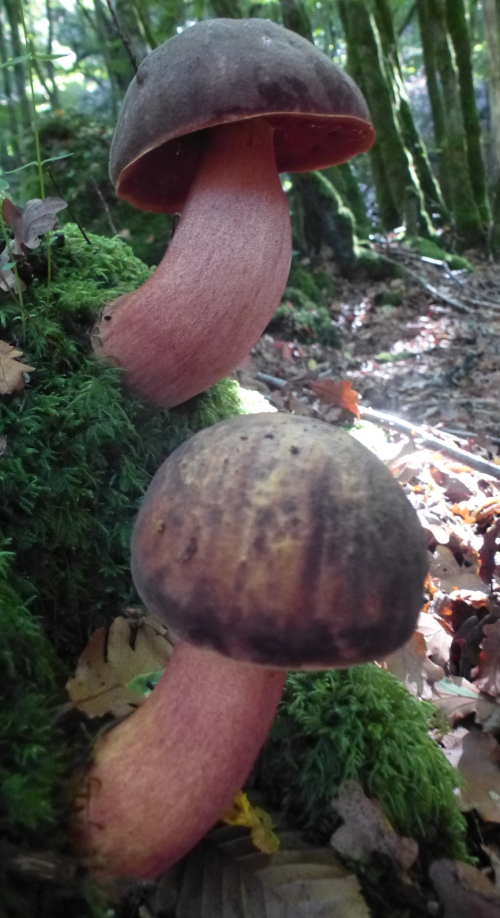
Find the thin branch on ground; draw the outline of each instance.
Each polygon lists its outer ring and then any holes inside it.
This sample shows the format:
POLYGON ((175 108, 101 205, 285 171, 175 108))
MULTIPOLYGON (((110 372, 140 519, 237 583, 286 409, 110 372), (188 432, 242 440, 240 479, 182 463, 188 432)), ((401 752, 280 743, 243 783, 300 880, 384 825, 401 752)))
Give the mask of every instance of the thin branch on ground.
POLYGON ((431 432, 424 428, 392 415, 369 408, 360 406, 359 410, 362 418, 384 427, 397 430, 421 441, 422 445, 439 451, 461 462, 466 466, 500 480, 500 465, 470 453, 445 441, 431 432))

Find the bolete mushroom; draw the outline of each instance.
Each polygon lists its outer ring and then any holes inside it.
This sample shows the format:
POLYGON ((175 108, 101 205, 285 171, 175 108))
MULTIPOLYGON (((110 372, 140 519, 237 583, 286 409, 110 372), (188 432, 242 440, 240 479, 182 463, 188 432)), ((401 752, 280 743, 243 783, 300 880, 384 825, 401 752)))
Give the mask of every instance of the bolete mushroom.
POLYGON ((346 433, 323 422, 286 415, 261 414, 224 421, 197 434, 172 454, 155 475, 138 516, 132 540, 132 572, 137 589, 147 607, 180 638, 163 678, 142 706, 102 739, 84 785, 77 827, 80 849, 91 855, 97 873, 153 877, 183 856, 221 816, 248 775, 262 745, 280 699, 286 669, 347 667, 391 652, 410 637, 420 608, 427 565, 423 536, 416 515, 399 484, 375 456, 346 433))
POLYGON ((304 171, 339 164, 370 147, 375 137, 365 102, 354 82, 307 40, 269 21, 215 19, 195 24, 156 49, 142 62, 126 95, 111 149, 110 174, 119 197, 144 210, 168 213, 182 211, 180 223, 161 263, 144 285, 106 307, 97 329, 97 350, 122 368, 130 388, 154 402, 171 407, 204 390, 232 371, 254 346, 278 305, 288 277, 291 255, 291 232, 288 206, 278 172, 304 171))

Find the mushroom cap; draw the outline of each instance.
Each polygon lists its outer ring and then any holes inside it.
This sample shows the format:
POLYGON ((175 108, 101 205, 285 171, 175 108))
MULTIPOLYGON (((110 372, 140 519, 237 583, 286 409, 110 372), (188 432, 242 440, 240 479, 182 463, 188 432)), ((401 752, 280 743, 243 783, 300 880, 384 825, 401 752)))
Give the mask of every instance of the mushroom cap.
POLYGON ((401 487, 381 461, 347 433, 321 421, 284 414, 270 416, 266 413, 224 421, 197 434, 172 454, 156 473, 139 513, 132 540, 132 571, 137 590, 150 611, 164 621, 179 638, 245 662, 292 669, 343 667, 375 659, 393 651, 411 636, 422 602, 428 560, 422 531, 416 514, 401 487))
POLYGON ((264 116, 275 126, 275 150, 278 172, 291 172, 325 168, 343 162, 372 146, 374 134, 365 100, 354 82, 326 56, 305 39, 266 19, 215 19, 200 22, 172 38, 149 54, 141 64, 127 92, 111 148, 110 174, 119 197, 141 209, 160 212, 181 210, 204 147, 206 129, 233 121, 264 116))

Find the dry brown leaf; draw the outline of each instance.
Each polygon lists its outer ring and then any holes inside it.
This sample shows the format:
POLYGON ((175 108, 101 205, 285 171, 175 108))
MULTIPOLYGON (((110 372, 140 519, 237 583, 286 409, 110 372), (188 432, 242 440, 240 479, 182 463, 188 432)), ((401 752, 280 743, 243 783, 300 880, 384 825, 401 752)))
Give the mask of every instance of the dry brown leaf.
POLYGON ((428 654, 433 657, 434 662, 440 666, 445 667, 449 664, 450 649, 453 639, 452 634, 448 631, 444 622, 439 618, 431 614, 421 611, 418 621, 416 630, 424 637, 428 654))
POLYGON ((432 702, 447 718, 451 725, 473 713, 476 714, 481 697, 474 684, 462 677, 449 677, 433 685, 432 702))
POLYGON ((34 198, 28 201, 24 208, 18 208, 7 197, 2 202, 2 216, 7 226, 14 231, 14 239, 11 246, 11 250, 13 254, 21 255, 25 253, 27 248, 35 249, 40 243, 40 236, 53 229, 57 221, 57 212, 67 207, 66 202, 61 197, 49 196, 43 200, 34 198))
POLYGON ((18 360, 23 356, 22 351, 18 350, 3 340, 0 340, 0 395, 5 395, 20 391, 25 387, 25 373, 33 372, 35 368, 23 363, 18 360))
POLYGON ((233 918, 303 918, 315 916, 319 918, 369 918, 369 910, 362 896, 357 878, 344 867, 331 849, 312 846, 303 841, 297 832, 284 832, 280 834, 281 850, 271 855, 256 852, 247 832, 230 826, 214 830, 187 858, 182 873, 178 871, 172 882, 178 882, 177 907, 171 911, 179 918, 220 918, 227 916, 233 918))
POLYGON ((485 585, 479 576, 469 567, 459 565, 450 549, 444 545, 438 545, 430 561, 430 576, 440 581, 440 588, 444 593, 449 593, 456 589, 486 592, 485 585))
POLYGON ((335 381, 331 379, 323 379, 310 382, 310 387, 314 394, 330 404, 334 406, 343 408, 349 411, 358 418, 360 418, 360 414, 358 405, 359 393, 354 390, 349 380, 335 381))
POLYGON ((460 797, 462 805, 465 810, 476 809, 484 820, 490 822, 500 822, 500 746, 492 736, 481 731, 470 731, 463 741, 463 752, 458 764, 458 769, 465 781, 465 785, 460 789, 460 797))
POLYGON ((145 696, 127 687, 128 683, 136 676, 157 671, 165 667, 172 652, 172 645, 168 639, 164 628, 154 619, 148 616, 139 624, 133 648, 131 642, 135 626, 124 617, 116 617, 107 633, 105 628, 100 628, 93 634, 78 661, 74 677, 68 680, 66 687, 73 705, 91 718, 109 713, 117 717, 125 716, 144 701, 145 696))
POLYGON ((431 684, 442 679, 445 674, 443 668, 437 665, 428 659, 425 639, 422 634, 415 632, 409 641, 398 650, 381 661, 378 661, 380 666, 394 675, 402 682, 411 693, 417 697, 428 700, 432 699, 432 689, 431 684))
POLYGON ((478 689, 493 697, 500 697, 500 620, 493 623, 484 625, 483 630, 484 637, 477 670, 477 676, 474 681, 478 689))
POLYGON ((412 839, 399 836, 391 826, 377 802, 366 797, 360 784, 354 781, 346 781, 341 785, 337 798, 333 801, 332 806, 344 820, 344 824, 335 832, 330 841, 334 850, 343 857, 357 861, 363 860, 375 852, 385 855, 399 867, 405 870, 409 870, 418 857, 418 843, 412 839))
POLYGON ((429 870, 429 874, 444 907, 444 918, 500 918, 500 892, 490 880, 480 871, 471 865, 460 862, 443 859, 432 863, 429 870))

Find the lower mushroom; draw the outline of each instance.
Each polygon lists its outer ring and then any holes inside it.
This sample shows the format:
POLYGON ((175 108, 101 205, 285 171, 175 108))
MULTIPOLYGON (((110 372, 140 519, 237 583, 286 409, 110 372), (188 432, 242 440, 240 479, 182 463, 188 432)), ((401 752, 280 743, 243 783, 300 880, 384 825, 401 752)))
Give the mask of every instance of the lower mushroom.
POLYGON ((343 431, 307 418, 264 414, 233 419, 203 430, 172 454, 155 475, 140 511, 132 539, 132 570, 136 588, 147 606, 180 637, 164 677, 146 701, 131 717, 105 736, 96 749, 95 761, 82 787, 76 830, 81 850, 89 855, 96 873, 153 877, 182 857, 222 815, 250 772, 278 705, 287 668, 325 668, 350 666, 389 653, 409 639, 419 612, 427 566, 425 546, 418 519, 397 481, 376 457, 343 431))
POLYGON ((120 298, 104 311, 97 334, 100 341, 96 349, 124 370, 125 380, 133 391, 169 408, 183 402, 226 376, 248 355, 278 306, 285 287, 291 260, 291 231, 289 211, 276 166, 273 141, 274 129, 265 119, 257 118, 212 128, 177 229, 162 262, 142 287, 120 298))

